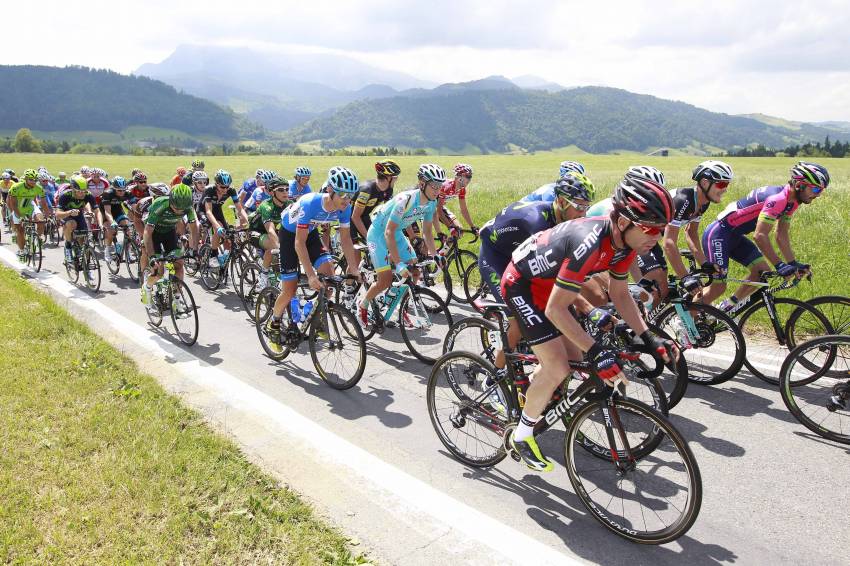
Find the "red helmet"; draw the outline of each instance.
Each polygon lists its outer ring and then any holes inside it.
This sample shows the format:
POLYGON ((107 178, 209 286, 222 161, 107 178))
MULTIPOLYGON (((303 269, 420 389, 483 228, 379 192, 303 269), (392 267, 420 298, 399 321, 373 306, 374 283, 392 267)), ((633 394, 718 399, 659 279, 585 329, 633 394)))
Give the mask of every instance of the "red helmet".
POLYGON ((470 165, 462 163, 458 163, 454 168, 455 174, 458 175, 471 177, 473 173, 473 169, 470 165))
POLYGON ((137 172, 133 177, 133 182, 138 183, 148 182, 147 181, 147 177, 145 173, 143 172, 137 172))
POLYGON ((185 167, 179 166, 176 170, 177 175, 183 176, 186 174, 187 170, 185 167))

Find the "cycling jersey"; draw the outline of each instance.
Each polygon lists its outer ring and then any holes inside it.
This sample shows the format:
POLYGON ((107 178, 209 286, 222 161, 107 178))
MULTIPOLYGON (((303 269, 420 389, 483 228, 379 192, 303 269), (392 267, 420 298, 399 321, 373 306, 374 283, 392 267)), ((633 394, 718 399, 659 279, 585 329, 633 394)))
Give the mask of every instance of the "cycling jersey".
POLYGON ((308 184, 302 188, 298 186, 297 180, 291 180, 289 186, 289 198, 295 200, 296 200, 303 196, 312 192, 310 185, 308 184))
POLYGON ((779 220, 789 221, 792 216, 800 204, 792 199, 790 184, 783 186, 765 186, 753 190, 745 197, 729 205, 716 218, 741 233, 750 233, 755 229, 758 219, 762 217, 765 221, 772 222, 779 220))
POLYGON ((375 214, 369 233, 376 229, 382 235, 390 220, 398 225, 395 231, 399 232, 419 221, 432 222, 437 206, 437 200, 422 202, 424 195, 420 189, 414 188, 401 193, 395 196, 380 207, 375 214))
POLYGON ((155 199, 150 206, 148 210, 148 215, 145 221, 146 225, 154 226, 154 232, 162 234, 174 231, 178 222, 182 221, 184 214, 187 218, 188 222, 196 222, 196 215, 194 209, 190 208, 178 214, 171 209, 169 196, 163 196, 155 199))
POLYGON ((101 194, 100 207, 101 211, 105 213, 108 207, 113 219, 117 222, 125 218, 124 209, 122 205, 127 202, 132 198, 129 192, 125 191, 123 195, 119 196, 113 187, 101 194))
POLYGON ((592 205, 586 212, 585 216, 590 217, 609 216, 611 211, 613 210, 613 206, 612 199, 609 197, 598 202, 592 205))
POLYGON ((140 200, 149 196, 148 185, 143 186, 133 183, 135 184, 131 184, 127 187, 127 191, 131 196, 129 202, 134 203, 140 200))
POLYGON ((698 196, 697 187, 689 187, 677 188, 670 192, 673 201, 674 215, 669 225, 680 228, 691 223, 700 223, 702 215, 709 207, 711 202, 706 199, 706 203, 700 208, 698 204, 698 196))
POLYGON ((182 183, 183 178, 181 175, 177 174, 171 179, 170 186, 172 187, 176 186, 178 184, 182 183))
POLYGON ((261 203, 271 198, 271 195, 265 191, 264 187, 257 187, 251 195, 243 204, 246 209, 250 212, 254 212, 261 203))
MULTIPOLYGON (((656 243, 650 251, 645 254, 637 256, 637 265, 642 275, 646 274, 657 269, 668 270, 666 259, 660 243, 656 243)), ((612 199, 609 197, 593 205, 586 213, 586 217, 609 217, 613 208, 612 199)), ((690 220, 686 220, 690 210, 695 210, 695 205, 693 209, 686 203, 682 204, 681 200, 687 196, 683 194, 676 209, 676 217, 681 219, 680 221, 685 224, 692 221, 699 221, 699 217, 690 220)), ((700 210, 700 214, 709 206, 707 205, 700 210)))
POLYGON ((152 203, 155 199, 151 196, 147 196, 139 200, 136 204, 136 209, 139 215, 144 218, 148 211, 152 203))
POLYGON ((464 201, 466 197, 466 187, 459 188, 454 178, 445 181, 441 187, 438 197, 440 204, 444 204, 446 200, 452 199, 456 197, 464 201))
POLYGON ((84 207, 88 204, 94 212, 96 205, 95 198, 91 194, 87 193, 81 198, 75 198, 72 191, 65 191, 58 199, 57 204, 57 208, 64 212, 72 210, 80 210, 78 216, 69 216, 62 220, 62 224, 71 221, 76 222, 76 230, 88 230, 87 221, 83 212, 84 207))
POLYGON ((7 180, 0 180, 0 192, 7 194, 11 188, 15 183, 15 182, 10 179, 11 180, 5 181, 7 180))
POLYGON ((47 183, 46 185, 40 183, 45 193, 45 200, 47 201, 48 207, 52 208, 55 207, 57 186, 53 183, 47 183))
POLYGON ((281 215, 286 205, 280 206, 276 205, 272 199, 269 199, 260 204, 255 212, 249 218, 249 228, 253 231, 263 233, 267 232, 265 227, 268 222, 273 222, 276 229, 279 229, 281 221, 281 215))
POLYGON ((520 200, 524 202, 537 202, 541 201, 548 202, 553 202, 556 197, 554 190, 556 183, 550 183, 540 187, 520 200))
POLYGON ((363 208, 362 217, 367 229, 371 223, 371 219, 370 215, 374 209, 392 198, 393 194, 393 189, 390 185, 385 191, 380 190, 376 180, 369 180, 360 184, 358 193, 355 200, 357 206, 363 208))
POLYGON ((37 182, 33 187, 28 187, 25 180, 12 185, 9 191, 9 196, 15 197, 17 202, 17 207, 22 217, 32 215, 35 208, 34 199, 38 197, 43 198, 45 195, 43 187, 37 182))
POLYGON ((237 192, 233 187, 228 187, 220 197, 216 185, 209 185, 203 193, 202 207, 201 209, 205 214, 207 202, 211 204, 211 209, 214 217, 222 223, 224 220, 222 205, 228 201, 237 202, 237 192))
POLYGON ((96 180, 92 178, 88 180, 88 189, 90 193, 94 198, 98 202, 102 194, 102 193, 110 187, 110 183, 106 180, 102 178, 96 180))
POLYGON ((311 192, 288 206, 283 212, 281 224, 282 228, 294 233, 297 228, 307 228, 312 232, 318 225, 339 222, 340 227, 345 228, 350 227, 351 205, 340 211, 327 212, 324 208, 323 203, 324 193, 315 193, 311 192))

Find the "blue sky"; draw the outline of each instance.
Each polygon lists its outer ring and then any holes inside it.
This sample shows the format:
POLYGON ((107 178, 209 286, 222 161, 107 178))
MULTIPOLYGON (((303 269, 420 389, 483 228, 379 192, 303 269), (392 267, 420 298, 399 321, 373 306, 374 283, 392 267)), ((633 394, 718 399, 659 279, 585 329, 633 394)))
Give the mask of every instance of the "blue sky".
POLYGON ((624 2, 432 0, 428 2, 406 2, 398 0, 242 2, 212 0, 123 2, 98 0, 70 2, 34 0, 4 6, 5 33, 0 64, 86 65, 130 72, 144 63, 163 60, 180 44, 240 45, 273 52, 317 52, 346 55, 383 68, 402 71, 436 83, 471 80, 493 74, 513 77, 530 73, 567 86, 602 85, 683 101, 715 111, 734 113, 760 112, 798 121, 850 120, 850 7, 843 1, 696 0, 687 2, 644 0, 624 2), (79 30, 72 43, 64 33, 74 26, 79 30))

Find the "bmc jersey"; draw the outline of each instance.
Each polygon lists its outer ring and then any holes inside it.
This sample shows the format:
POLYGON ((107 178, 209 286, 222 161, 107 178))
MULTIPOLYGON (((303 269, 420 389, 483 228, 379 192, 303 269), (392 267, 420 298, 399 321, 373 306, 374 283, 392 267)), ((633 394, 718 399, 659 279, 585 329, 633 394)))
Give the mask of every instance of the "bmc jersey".
POLYGON ((696 187, 685 187, 683 188, 678 188, 670 192, 673 202, 674 214, 670 224, 675 227, 680 228, 690 223, 694 222, 699 223, 703 213, 707 210, 711 203, 709 200, 700 208, 698 204, 698 195, 696 187))
POLYGON ((461 188, 457 186, 455 179, 448 179, 442 185, 438 197, 441 204, 448 200, 458 197, 461 200, 465 200, 466 194, 466 187, 461 188))
POLYGON ((542 201, 547 202, 553 202, 555 199, 555 183, 550 183, 540 187, 520 200, 526 202, 538 202, 542 201))
POLYGON ((338 222, 341 228, 346 228, 350 226, 351 210, 351 205, 340 211, 329 212, 324 209, 323 202, 326 193, 315 193, 311 192, 286 208, 281 217, 281 226, 287 230, 294 233, 297 228, 308 228, 311 232, 320 224, 327 224, 338 222))
POLYGON ((482 244, 508 258, 520 244, 531 236, 539 232, 550 229, 556 225, 554 209, 552 203, 540 202, 531 203, 519 201, 511 204, 506 207, 493 219, 484 224, 480 230, 480 237, 482 244))
POLYGON ((363 208, 362 218, 368 217, 375 208, 391 199, 393 195, 393 187, 388 187, 386 191, 379 190, 376 180, 369 180, 360 184, 358 193, 355 200, 356 205, 363 208))
POLYGON ((578 292, 586 277, 596 273, 608 270, 613 278, 626 279, 628 275, 628 270, 636 255, 630 248, 615 249, 612 243, 610 218, 582 218, 562 223, 553 228, 539 233, 525 240, 513 253, 512 259, 515 270, 526 281, 543 280, 572 291, 578 292))
MULTIPOLYGON (((148 215, 145 221, 146 225, 154 226, 154 232, 160 234, 168 233, 174 230, 178 222, 182 221, 184 214, 178 214, 173 211, 170 205, 170 196, 162 196, 155 199, 151 204, 148 210, 148 215)), ((192 223, 197 220, 194 209, 190 208, 185 211, 188 222, 192 223)))
POLYGON ((759 217, 771 223, 781 219, 788 221, 800 205, 793 201, 790 193, 792 189, 788 184, 784 186, 766 186, 752 190, 747 196, 727 206, 725 210, 718 215, 718 220, 740 233, 746 234, 752 232, 755 228, 759 217))
POLYGON ((437 201, 427 201, 423 204, 421 200, 422 190, 415 188, 406 191, 395 196, 379 208, 373 220, 373 227, 383 233, 390 220, 398 225, 396 231, 401 231, 416 222, 424 221, 431 222, 436 212, 437 201))

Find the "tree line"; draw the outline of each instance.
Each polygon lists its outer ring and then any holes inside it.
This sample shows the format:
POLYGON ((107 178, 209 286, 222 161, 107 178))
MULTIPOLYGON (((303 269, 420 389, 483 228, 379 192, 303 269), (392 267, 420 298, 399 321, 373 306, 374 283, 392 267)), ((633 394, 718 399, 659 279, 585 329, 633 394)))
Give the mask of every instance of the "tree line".
POLYGON ((840 140, 832 142, 827 134, 823 143, 819 142, 790 145, 782 149, 775 149, 769 148, 761 144, 751 148, 744 148, 737 150, 731 150, 724 155, 734 157, 772 157, 777 156, 800 157, 830 157, 839 158, 850 157, 850 141, 841 142, 840 140))

